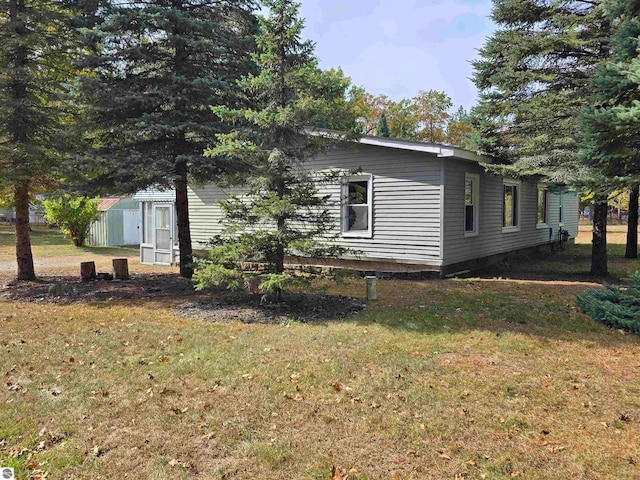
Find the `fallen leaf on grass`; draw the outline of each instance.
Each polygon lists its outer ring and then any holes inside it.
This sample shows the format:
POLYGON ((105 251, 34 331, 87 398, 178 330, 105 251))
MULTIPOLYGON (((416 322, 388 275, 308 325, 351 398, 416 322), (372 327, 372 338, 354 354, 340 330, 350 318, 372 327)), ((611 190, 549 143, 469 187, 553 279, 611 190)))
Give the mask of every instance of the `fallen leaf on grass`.
POLYGON ((550 445, 552 446, 548 446, 549 451, 554 452, 552 453, 564 451, 566 448, 566 446, 550 445))
POLYGON ((171 459, 173 460, 169 461, 169 465, 172 467, 176 467, 177 466, 182 467, 187 469, 191 468, 191 465, 185 462, 181 461, 177 459, 171 459))
POLYGON ((451 460, 451 456, 447 454, 442 451, 438 451, 438 457, 442 459, 449 460, 451 460))
POLYGON ((287 399, 296 401, 300 401, 304 400, 304 396, 300 394, 297 394, 293 395, 288 393, 284 393, 283 396, 283 397, 287 399))
POLYGON ((347 480, 348 478, 348 474, 345 468, 344 468, 340 466, 334 466, 336 465, 332 466, 331 475, 331 480, 347 480))

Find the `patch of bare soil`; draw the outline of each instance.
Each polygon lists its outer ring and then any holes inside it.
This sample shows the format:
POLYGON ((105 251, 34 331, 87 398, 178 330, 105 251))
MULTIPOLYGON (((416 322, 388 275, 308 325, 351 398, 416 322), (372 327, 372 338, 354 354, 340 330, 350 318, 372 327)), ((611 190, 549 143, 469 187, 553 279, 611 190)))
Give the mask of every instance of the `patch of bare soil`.
POLYGON ((12 279, 0 286, 0 299, 11 300, 48 302, 55 303, 69 303, 83 301, 95 301, 141 299, 168 296, 183 296, 192 295, 196 293, 190 280, 183 278, 176 274, 137 273, 132 275, 130 280, 118 280, 81 282, 77 276, 60 275, 44 276, 33 282, 19 281, 12 279))
POLYGON ((288 293, 281 302, 276 302, 268 296, 248 293, 231 293, 212 290, 204 292, 196 292, 191 281, 176 274, 137 273, 132 275, 130 280, 118 280, 81 282, 77 276, 61 275, 42 276, 37 281, 29 282, 7 279, 4 284, 0 283, 0 300, 7 300, 66 304, 80 302, 117 301, 121 300, 187 297, 198 294, 198 299, 175 306, 173 310, 179 317, 194 318, 212 322, 227 322, 236 320, 248 323, 275 323, 291 320, 303 322, 314 322, 340 318, 362 310, 367 305, 364 300, 349 297, 306 293, 288 293))
POLYGON ((176 314, 183 317, 196 318, 212 322, 225 322, 237 320, 246 323, 278 323, 290 320, 302 322, 320 322, 344 317, 366 308, 366 302, 362 299, 344 296, 313 294, 308 293, 288 294, 279 303, 265 295, 245 293, 236 293, 186 303, 173 308, 176 314))

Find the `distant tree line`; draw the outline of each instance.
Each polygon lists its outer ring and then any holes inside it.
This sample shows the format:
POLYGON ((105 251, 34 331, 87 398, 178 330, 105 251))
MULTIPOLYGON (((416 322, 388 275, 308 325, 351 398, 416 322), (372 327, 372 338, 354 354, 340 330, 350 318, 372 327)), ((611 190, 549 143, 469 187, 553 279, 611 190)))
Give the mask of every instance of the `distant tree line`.
POLYGON ((420 91, 416 97, 395 102, 384 95, 372 95, 362 90, 352 95, 354 106, 360 114, 358 121, 361 134, 372 135, 432 143, 442 143, 465 148, 471 145, 469 141, 473 130, 469 116, 465 109, 461 105, 457 110, 453 110, 453 104, 451 99, 445 92, 434 90, 420 91))

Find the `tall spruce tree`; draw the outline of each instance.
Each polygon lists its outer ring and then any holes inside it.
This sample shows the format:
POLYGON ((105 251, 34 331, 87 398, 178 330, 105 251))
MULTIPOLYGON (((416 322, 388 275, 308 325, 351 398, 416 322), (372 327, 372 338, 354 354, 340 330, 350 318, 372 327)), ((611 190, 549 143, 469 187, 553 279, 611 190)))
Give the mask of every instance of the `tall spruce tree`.
POLYGON ((308 133, 309 126, 322 125, 344 107, 345 83, 326 84, 320 80, 327 77, 318 67, 313 43, 300 39, 304 23, 298 16, 299 5, 291 0, 264 0, 263 5, 269 9, 269 15, 260 19, 259 53, 255 59, 261 71, 257 76, 248 76, 241 83, 246 95, 257 108, 233 110, 222 107, 213 109, 223 118, 235 121, 236 130, 230 134, 218 135, 218 145, 207 152, 214 157, 231 155, 254 168, 243 179, 244 192, 223 202, 226 229, 211 253, 211 262, 197 271, 195 277, 200 287, 223 283, 231 287, 239 287, 249 279, 259 276, 261 291, 276 293, 279 299, 285 287, 310 279, 285 270, 285 257, 290 256, 316 257, 334 256, 346 251, 329 241, 337 234, 331 210, 334 206, 329 196, 320 195, 318 187, 324 182, 337 181, 335 175, 311 170, 305 162, 326 148, 328 139, 308 133), (246 271, 247 264, 260 264, 264 267, 259 275, 246 271))
POLYGON ((210 106, 223 105, 238 106, 237 81, 255 68, 250 56, 254 50, 256 24, 253 0, 163 0, 152 2, 119 2, 114 0, 104 9, 102 21, 98 24, 94 55, 88 57, 85 64, 95 72, 85 83, 89 103, 93 104, 97 149, 84 165, 84 173, 96 185, 112 190, 132 191, 152 185, 175 188, 181 276, 191 277, 193 270, 187 194, 189 179, 203 182, 214 179, 222 172, 234 166, 226 156, 206 157, 203 152, 217 133, 229 131, 229 127, 210 111, 210 106))
POLYGON ((10 188, 13 193, 13 203, 16 213, 16 254, 19 280, 34 280, 35 274, 30 236, 29 215, 29 194, 50 188, 55 182, 57 168, 72 145, 67 135, 74 119, 74 107, 70 99, 71 84, 75 76, 74 59, 78 52, 78 37, 75 25, 81 14, 78 1, 9 0, 0 2, 0 190, 10 188))
POLYGON ((532 173, 545 174, 553 181, 565 182, 580 181, 593 187, 597 194, 594 219, 591 273, 600 275, 607 274, 606 237, 606 190, 594 188, 605 183, 600 171, 594 170, 579 157, 579 113, 590 101, 593 88, 590 82, 595 64, 608 57, 609 22, 603 12, 600 0, 562 0, 555 2, 544 0, 494 0, 492 18, 499 27, 480 51, 480 59, 473 62, 475 83, 479 91, 479 105, 474 110, 475 126, 483 136, 476 136, 476 149, 513 165, 505 170, 517 175, 532 173))
POLYGON ((638 254, 637 238, 638 218, 638 198, 640 175, 640 129, 637 122, 640 116, 640 0, 604 0, 603 7, 611 25, 610 56, 597 67, 592 80, 593 90, 592 105, 584 109, 582 119, 583 133, 581 151, 585 159, 595 168, 601 170, 606 177, 614 178, 617 183, 628 188, 630 193, 627 241, 625 258, 637 258, 638 254))
POLYGON ((376 129, 376 136, 381 137, 389 137, 390 133, 386 116, 383 112, 379 119, 377 128, 376 129))

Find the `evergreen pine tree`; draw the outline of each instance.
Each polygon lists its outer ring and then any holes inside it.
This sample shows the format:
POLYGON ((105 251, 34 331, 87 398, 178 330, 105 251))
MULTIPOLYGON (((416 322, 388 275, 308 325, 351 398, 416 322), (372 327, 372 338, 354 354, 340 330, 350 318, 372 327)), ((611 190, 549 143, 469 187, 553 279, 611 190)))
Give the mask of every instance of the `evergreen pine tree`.
POLYGON ((376 131, 376 136, 381 137, 389 137, 390 135, 389 129, 386 116, 383 112, 379 119, 378 124, 376 131))
POLYGON ((51 188, 56 176, 56 169, 73 146, 66 134, 73 123, 76 112, 69 95, 75 74, 74 59, 79 47, 77 31, 74 27, 81 14, 72 1, 10 0, 0 1, 0 109, 0 190, 10 188, 13 192, 13 203, 16 213, 16 254, 19 280, 33 280, 35 276, 29 226, 29 194, 51 188))
POLYGON ((180 252, 180 274, 188 278, 192 275, 192 249, 188 214, 187 187, 190 178, 202 182, 211 180, 233 165, 227 157, 204 157, 204 150, 217 133, 229 131, 229 127, 210 111, 210 106, 225 105, 238 106, 237 80, 254 68, 250 56, 254 49, 255 21, 253 0, 161 0, 153 2, 132 3, 112 1, 104 11, 102 21, 98 23, 94 54, 87 58, 86 64, 95 73, 84 83, 89 103, 93 104, 97 149, 85 164, 83 173, 103 189, 132 191, 152 185, 175 188, 178 237, 180 252))
POLYGON ((542 0, 494 0, 492 18, 499 28, 480 50, 480 59, 473 62, 475 83, 479 91, 480 101, 472 116, 475 120, 475 126, 482 135, 475 149, 514 165, 507 170, 516 174, 545 173, 551 181, 568 182, 577 181, 588 182, 597 195, 595 207, 591 273, 602 275, 607 274, 606 239, 606 197, 609 192, 605 178, 578 155, 579 112, 589 103, 593 88, 589 80, 595 64, 608 57, 609 20, 604 16, 600 0, 592 1, 568 0, 557 2, 542 0))
POLYGON ((605 0, 603 6, 611 25, 610 56, 599 65, 592 80, 593 88, 592 105, 584 109, 582 119, 582 140, 581 148, 584 158, 592 164, 594 168, 601 170, 605 176, 614 178, 621 184, 629 188, 630 196, 627 241, 625 256, 629 258, 638 258, 637 240, 638 216, 638 184, 640 180, 640 131, 637 126, 640 113, 640 2, 625 0, 605 0))
POLYGON ((232 196, 221 204, 225 213, 225 230, 211 254, 211 262, 197 271, 195 277, 199 287, 223 283, 231 287, 240 287, 258 274, 245 272, 248 264, 262 264, 260 290, 281 295, 284 289, 293 284, 308 281, 311 277, 294 274, 284 269, 286 256, 321 257, 337 255, 346 251, 330 241, 336 234, 330 198, 319 194, 318 186, 324 182, 336 182, 336 175, 311 170, 305 162, 326 148, 327 138, 308 134, 309 126, 324 124, 334 110, 343 107, 346 85, 335 84, 329 88, 317 80, 324 77, 313 54, 313 42, 301 40, 303 21, 298 18, 299 5, 291 0, 264 0, 264 4, 269 10, 269 16, 260 19, 259 52, 256 60, 260 70, 259 75, 246 77, 240 84, 258 108, 234 110, 222 107, 214 109, 221 117, 235 120, 236 132, 218 136, 218 145, 207 152, 213 157, 231 155, 252 166, 252 170, 243 179, 244 194, 232 196))

